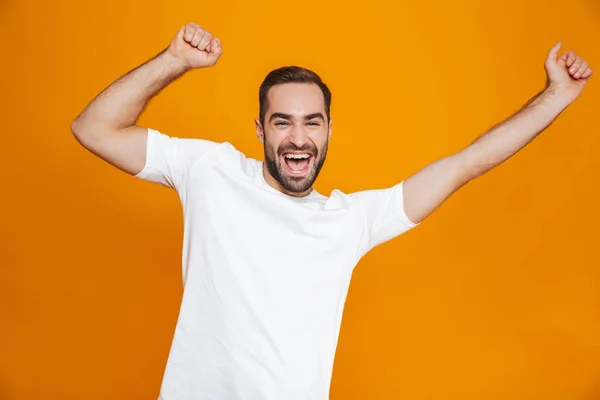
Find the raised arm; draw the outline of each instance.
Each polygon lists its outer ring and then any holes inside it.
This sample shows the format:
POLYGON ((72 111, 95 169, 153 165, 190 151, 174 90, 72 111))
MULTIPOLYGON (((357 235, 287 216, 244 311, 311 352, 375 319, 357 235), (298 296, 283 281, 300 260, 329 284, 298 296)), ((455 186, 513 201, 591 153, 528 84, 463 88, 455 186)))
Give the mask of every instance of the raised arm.
POLYGON ((403 197, 406 215, 413 223, 419 223, 435 210, 453 193, 468 182, 500 164, 515 154, 549 126, 556 117, 580 95, 592 72, 587 63, 570 50, 557 59, 561 44, 559 42, 549 50, 545 65, 547 77, 546 87, 526 104, 522 109, 506 120, 497 125, 482 135, 461 151, 430 164, 405 180, 403 197))
POLYGON ((71 124, 71 131, 80 144, 94 154, 118 168, 132 175, 139 173, 145 166, 147 133, 147 129, 136 125, 137 120, 151 98, 173 81, 191 69, 214 66, 223 51, 219 39, 214 39, 211 33, 196 24, 189 23, 180 29, 168 47, 152 59, 131 71, 114 82, 91 101, 83 111, 71 124))

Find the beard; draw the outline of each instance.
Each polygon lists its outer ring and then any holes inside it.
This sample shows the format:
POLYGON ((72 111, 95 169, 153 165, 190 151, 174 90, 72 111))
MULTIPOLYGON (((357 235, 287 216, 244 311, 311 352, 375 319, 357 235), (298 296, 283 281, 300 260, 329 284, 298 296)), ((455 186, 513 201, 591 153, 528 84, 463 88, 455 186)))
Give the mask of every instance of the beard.
POLYGON ((328 146, 328 142, 320 149, 313 145, 308 143, 302 147, 298 147, 289 142, 280 146, 276 151, 265 139, 264 144, 265 161, 267 168, 271 176, 286 190, 293 193, 301 193, 306 191, 311 188, 319 173, 325 161, 328 146), (281 156, 286 151, 306 151, 313 154, 312 159, 308 162, 312 162, 312 166, 308 172, 302 176, 290 176, 286 171, 286 165, 281 156))

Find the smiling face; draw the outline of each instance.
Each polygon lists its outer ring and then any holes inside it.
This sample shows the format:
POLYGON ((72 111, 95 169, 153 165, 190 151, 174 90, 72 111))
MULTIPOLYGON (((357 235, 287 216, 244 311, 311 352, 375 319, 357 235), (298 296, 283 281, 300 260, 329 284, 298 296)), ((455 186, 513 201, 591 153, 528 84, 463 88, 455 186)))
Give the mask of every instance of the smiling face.
POLYGON ((282 192, 292 196, 301 197, 309 194, 325 160, 329 140, 331 133, 331 123, 326 114, 324 97, 320 87, 313 83, 285 83, 272 86, 267 95, 268 108, 265 114, 263 124, 259 119, 255 120, 258 139, 264 144, 265 158, 265 169, 264 173, 267 183, 282 192))

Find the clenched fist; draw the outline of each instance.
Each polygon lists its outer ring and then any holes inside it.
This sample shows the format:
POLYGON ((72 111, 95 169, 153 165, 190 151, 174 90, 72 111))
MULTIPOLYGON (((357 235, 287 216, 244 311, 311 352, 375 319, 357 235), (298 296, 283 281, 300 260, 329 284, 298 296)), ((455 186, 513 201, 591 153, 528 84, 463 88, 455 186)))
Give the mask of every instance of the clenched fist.
POLYGON ((222 53, 221 41, 217 38, 213 38, 213 35, 197 24, 189 23, 181 28, 168 47, 167 51, 181 61, 188 68, 193 69, 214 66, 222 53))
POLYGON ((558 57, 558 53, 562 44, 559 40, 549 51, 545 64, 548 84, 553 86, 559 90, 567 96, 570 102, 574 101, 582 92, 586 84, 592 75, 592 71, 587 62, 577 55, 574 51, 570 50, 558 57))

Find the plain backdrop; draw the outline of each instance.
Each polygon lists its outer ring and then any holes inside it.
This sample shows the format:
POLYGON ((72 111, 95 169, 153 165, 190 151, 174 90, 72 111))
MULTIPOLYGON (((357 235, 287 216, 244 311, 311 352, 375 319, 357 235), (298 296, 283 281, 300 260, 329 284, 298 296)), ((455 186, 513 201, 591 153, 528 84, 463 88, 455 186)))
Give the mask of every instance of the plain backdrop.
MULTIPOLYGON (((153 100, 139 122, 173 136, 229 141, 252 158, 263 158, 252 122, 258 112, 258 87, 269 70, 285 65, 301 65, 319 73, 332 90, 333 134, 327 161, 315 188, 326 195, 335 187, 345 192, 392 186, 432 161, 458 150, 514 112, 544 87, 543 63, 549 48, 559 40, 586 59, 600 73, 600 4, 597 0, 401 1, 193 1, 118 0, 68 1, 0 0, 1 85, 0 206, 0 400, 71 399, 157 399, 181 299, 182 210, 176 192, 129 176, 90 154, 72 136, 68 126, 89 101, 112 81, 165 49, 180 26, 193 20, 222 38, 224 54, 215 68, 192 72, 170 86, 153 100)), ((583 94, 548 130, 511 160, 460 190, 419 227, 371 251, 356 268, 345 309, 331 388, 331 399, 481 400, 600 399, 600 216, 598 205, 600 76, 593 76, 583 94)))

